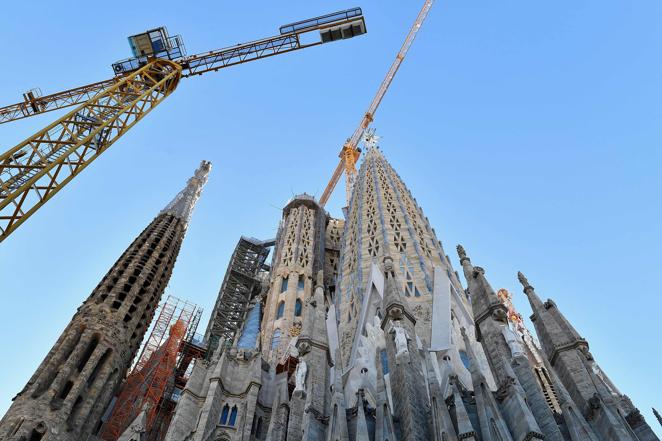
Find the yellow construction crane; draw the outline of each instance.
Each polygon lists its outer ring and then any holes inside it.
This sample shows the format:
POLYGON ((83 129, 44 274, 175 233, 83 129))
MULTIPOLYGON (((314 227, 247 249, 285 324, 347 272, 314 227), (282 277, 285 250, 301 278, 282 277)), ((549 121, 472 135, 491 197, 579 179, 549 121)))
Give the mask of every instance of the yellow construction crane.
POLYGON ((426 18, 435 0, 426 0, 414 23, 410 29, 402 46, 379 88, 368 109, 352 136, 345 142, 339 154, 340 160, 334 171, 331 179, 319 200, 321 206, 325 206, 341 176, 345 171, 346 185, 346 203, 349 204, 353 187, 357 172, 356 166, 361 152, 358 145, 364 136, 368 127, 372 123, 375 114, 395 75, 403 61, 419 30, 426 18))
POLYGON ((175 90, 180 79, 243 63, 360 35, 367 32, 361 8, 354 8, 280 26, 279 35, 218 50, 187 56, 180 36, 170 37, 163 26, 128 38, 134 57, 113 64, 114 78, 42 97, 35 89, 24 93, 24 101, 0 109, 0 124, 62 108, 78 105, 76 108, 0 156, 0 243, 10 234, 134 125, 175 90), (302 42, 302 35, 319 32, 318 38, 305 37, 310 42, 302 42))

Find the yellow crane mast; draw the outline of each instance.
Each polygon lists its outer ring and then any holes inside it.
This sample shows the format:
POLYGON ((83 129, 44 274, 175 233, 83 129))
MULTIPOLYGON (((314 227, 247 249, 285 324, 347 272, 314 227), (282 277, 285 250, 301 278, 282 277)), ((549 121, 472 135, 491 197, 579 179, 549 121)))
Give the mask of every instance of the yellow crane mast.
POLYGON ((426 0, 415 21, 409 31, 403 44, 379 88, 362 120, 352 135, 344 144, 339 154, 340 160, 333 173, 319 201, 321 206, 325 205, 333 192, 341 176, 345 171, 346 185, 346 202, 349 204, 353 187, 357 172, 356 165, 360 156, 358 145, 372 121, 376 112, 394 77, 402 63, 418 32, 426 18, 435 0, 426 0))
POLYGON ((0 124, 58 109, 79 105, 76 108, 4 153, 0 154, 0 242, 6 238, 86 167, 175 90, 181 78, 199 75, 227 67, 352 37, 367 33, 361 8, 354 8, 281 26, 278 35, 231 47, 190 56, 186 56, 182 39, 178 36, 170 37, 163 26, 128 38, 134 57, 113 64, 114 78, 41 97, 34 91, 25 92, 23 102, 0 108, 0 124), (318 31, 319 37, 303 43, 301 36, 318 31))

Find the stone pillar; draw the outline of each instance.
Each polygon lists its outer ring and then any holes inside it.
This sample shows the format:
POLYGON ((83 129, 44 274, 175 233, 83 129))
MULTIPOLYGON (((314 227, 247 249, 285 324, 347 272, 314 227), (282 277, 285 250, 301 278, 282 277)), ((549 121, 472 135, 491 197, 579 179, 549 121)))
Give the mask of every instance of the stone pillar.
MULTIPOLYGON (((517 343, 511 336, 507 320, 507 307, 500 301, 484 275, 484 270, 479 267, 474 267, 462 246, 458 245, 457 249, 472 298, 472 306, 476 329, 477 339, 482 345, 499 385, 496 396, 500 405, 498 411, 502 416, 515 439, 544 439, 541 429, 526 400, 526 394, 510 362, 512 357, 511 352, 523 353, 520 345, 515 352, 514 348, 517 343)), ((484 395, 485 405, 489 407, 492 399, 491 392, 483 383, 482 377, 479 384, 474 383, 474 390, 479 402, 478 393, 484 395)), ((550 427, 549 439, 553 441, 562 441, 562 435, 555 424, 550 427)), ((465 332, 463 334, 468 352, 473 354, 470 341, 465 332)), ((530 389, 532 395, 538 394, 543 402, 542 390, 530 389)), ((484 424, 490 423, 481 421, 481 431, 485 433, 484 424)), ((474 355, 472 360, 472 364, 477 363, 477 359, 474 355)), ((472 380, 477 376, 472 373, 472 380)))
POLYGON ((400 295, 393 266, 393 259, 386 255, 383 269, 386 277, 383 304, 384 317, 381 326, 386 334, 386 349, 389 363, 391 388, 393 396, 395 414, 400 426, 400 431, 403 441, 428 441, 432 436, 430 409, 422 362, 417 345, 415 328, 416 320, 410 310, 406 299, 400 295))
POLYGON ((605 441, 634 441, 638 439, 626 421, 620 414, 611 394, 604 383, 596 377, 590 364, 594 361, 588 350, 588 342, 580 336, 558 310, 555 303, 550 300, 543 303, 524 275, 520 272, 518 278, 523 287, 533 311, 532 320, 546 356, 577 408, 583 413, 597 435, 605 441))
POLYGON ((328 371, 332 365, 328 344, 326 325, 326 310, 324 300, 323 271, 317 273, 315 289, 313 295, 306 300, 304 321, 301 334, 297 340, 296 347, 299 354, 299 362, 296 373, 296 387, 291 400, 291 407, 290 420, 288 431, 288 441, 309 440, 314 441, 324 439, 329 418, 327 406, 327 393, 329 389, 328 371))

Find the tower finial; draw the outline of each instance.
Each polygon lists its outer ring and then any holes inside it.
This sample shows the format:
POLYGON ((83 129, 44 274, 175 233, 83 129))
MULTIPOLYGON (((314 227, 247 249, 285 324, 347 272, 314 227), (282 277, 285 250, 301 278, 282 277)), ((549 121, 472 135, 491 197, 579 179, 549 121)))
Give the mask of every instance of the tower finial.
POLYGON ((193 176, 188 180, 185 188, 177 194, 173 200, 162 210, 160 214, 170 214, 183 220, 186 228, 189 221, 194 207, 201 194, 202 190, 208 179, 208 175, 211 169, 211 162, 203 160, 200 165, 196 170, 193 176))
POLYGON ((656 418, 662 427, 662 417, 655 408, 652 408, 654 414, 656 418))
POLYGON ((465 260, 470 261, 469 256, 468 258, 464 247, 460 244, 458 244, 456 248, 457 250, 458 255, 460 259, 460 263, 461 263, 465 260))
POLYGON ((520 270, 518 273, 518 279, 521 284, 522 284, 524 292, 528 294, 527 290, 533 290, 533 287, 529 284, 528 280, 520 270))

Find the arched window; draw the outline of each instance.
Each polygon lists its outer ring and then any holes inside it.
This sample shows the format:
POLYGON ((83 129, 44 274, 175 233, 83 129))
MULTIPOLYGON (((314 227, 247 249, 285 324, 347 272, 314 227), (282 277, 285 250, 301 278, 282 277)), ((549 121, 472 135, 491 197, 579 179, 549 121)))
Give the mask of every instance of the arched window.
POLYGON ((220 419, 220 424, 222 425, 226 425, 227 423, 228 416, 229 412, 229 405, 227 404, 223 407, 220 419))
POLYGON ((276 319, 279 319, 283 317, 284 313, 284 309, 285 305, 284 301, 281 301, 278 305, 277 310, 276 319))
POLYGON ((237 414, 237 405, 233 406, 231 411, 230 414, 228 425, 231 426, 235 426, 236 422, 237 414))
POLYGON ((273 337, 272 335, 271 348, 272 350, 279 346, 279 342, 280 344, 281 333, 280 329, 276 329, 274 332, 273 337))
POLYGON ((288 278, 283 278, 281 282, 281 290, 280 292, 282 293, 286 291, 287 291, 288 285, 288 278))
POLYGON ((295 316, 301 316, 302 312, 302 303, 300 299, 297 299, 295 303, 295 316))
POLYGON ((303 291, 304 290, 305 282, 304 275, 299 275, 297 288, 299 291, 303 291))
POLYGON ((467 369, 469 369, 471 364, 470 361, 470 360, 466 352, 462 350, 459 351, 459 352, 461 360, 464 365, 467 369))
POLYGON ((257 421, 257 422, 254 435, 258 439, 262 438, 261 437, 262 423, 262 419, 260 416, 257 421))

